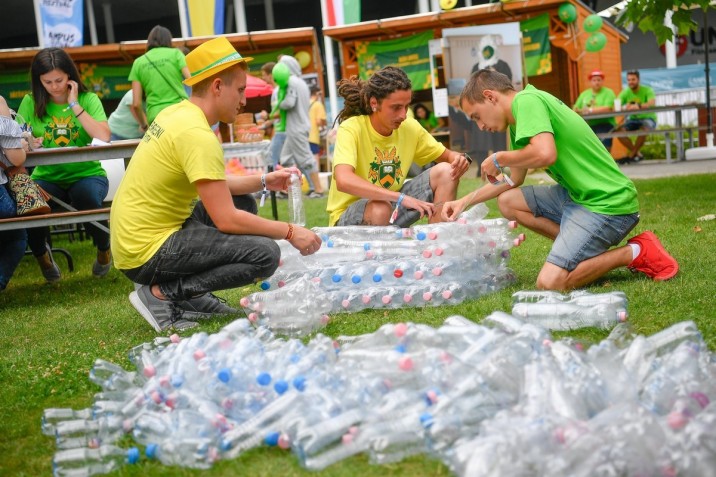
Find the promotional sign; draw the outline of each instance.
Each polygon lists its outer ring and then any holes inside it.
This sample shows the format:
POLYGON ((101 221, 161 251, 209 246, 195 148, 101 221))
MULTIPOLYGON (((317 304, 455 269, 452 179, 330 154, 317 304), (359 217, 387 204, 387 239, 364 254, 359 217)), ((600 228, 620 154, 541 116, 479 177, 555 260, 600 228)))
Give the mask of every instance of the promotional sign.
POLYGON ((35 0, 35 6, 40 18, 41 30, 41 47, 74 47, 83 45, 83 0, 35 0))
POLYGON ((550 73, 552 70, 551 55, 551 47, 549 39, 549 14, 544 14, 519 23, 523 38, 523 48, 525 59, 525 72, 526 76, 535 76, 550 73))

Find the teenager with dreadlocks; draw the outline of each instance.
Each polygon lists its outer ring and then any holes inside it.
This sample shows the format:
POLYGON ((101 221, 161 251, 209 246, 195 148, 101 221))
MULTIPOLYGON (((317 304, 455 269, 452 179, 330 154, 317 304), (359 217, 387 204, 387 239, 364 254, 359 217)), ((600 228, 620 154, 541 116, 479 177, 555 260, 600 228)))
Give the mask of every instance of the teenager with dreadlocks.
POLYGON ((442 204, 455 199, 460 177, 467 171, 471 160, 463 154, 449 150, 440 143, 414 119, 406 117, 412 98, 411 82, 403 70, 393 67, 386 67, 374 73, 366 82, 354 76, 340 81, 338 92, 345 100, 345 106, 336 119, 339 123, 333 160, 333 174, 327 207, 330 225, 386 225, 391 223, 406 228, 427 214, 431 223, 441 221, 442 204), (424 165, 432 161, 439 163, 406 183, 405 179, 411 164, 424 165))

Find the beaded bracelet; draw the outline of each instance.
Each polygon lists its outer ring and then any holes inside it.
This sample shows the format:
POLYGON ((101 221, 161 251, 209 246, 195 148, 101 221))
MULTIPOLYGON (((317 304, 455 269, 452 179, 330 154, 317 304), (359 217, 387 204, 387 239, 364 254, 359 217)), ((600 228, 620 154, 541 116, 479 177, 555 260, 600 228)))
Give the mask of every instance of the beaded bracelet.
POLYGON ((286 236, 284 240, 290 240, 293 236, 294 231, 293 224, 289 223, 288 224, 288 231, 286 236))

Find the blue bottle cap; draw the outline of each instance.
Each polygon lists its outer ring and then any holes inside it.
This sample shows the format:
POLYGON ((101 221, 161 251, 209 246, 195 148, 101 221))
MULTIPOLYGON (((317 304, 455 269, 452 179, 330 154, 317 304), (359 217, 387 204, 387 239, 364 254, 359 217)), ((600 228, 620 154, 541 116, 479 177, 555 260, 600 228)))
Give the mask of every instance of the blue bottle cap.
POLYGON ((260 288, 265 291, 270 289, 270 283, 266 281, 264 281, 260 284, 260 288))
POLYGON ((423 413, 420 417, 420 422, 422 426, 426 429, 430 428, 432 426, 433 422, 433 418, 432 414, 425 412, 427 413, 423 413))
POLYGON ((148 459, 155 459, 158 451, 159 446, 156 444, 151 443, 147 445, 145 450, 145 454, 148 459))
POLYGON ((264 386, 266 386, 270 384, 272 380, 272 378, 270 374, 266 372, 260 372, 256 379, 258 384, 264 386))
POLYGON ((290 360, 290 362, 294 364, 299 362, 301 359, 301 357, 297 354, 292 354, 290 360))
POLYGON ((231 443, 230 441, 226 439, 222 439, 220 443, 219 447, 221 451, 225 452, 231 449, 232 447, 231 443))
POLYGON ((394 349, 401 354, 406 352, 407 349, 406 348, 405 344, 401 344, 403 343, 396 345, 394 349))
POLYGON ((287 391, 289 386, 287 382, 284 380, 277 380, 274 385, 274 390, 280 395, 281 395, 287 391))
POLYGON ((217 377, 221 382, 226 383, 230 381, 232 377, 232 374, 231 369, 227 368, 223 368, 218 371, 217 376, 217 377))
POLYGON ((305 390, 305 387, 306 379, 304 376, 300 375, 296 376, 293 380, 293 384, 294 388, 301 392, 305 390))
POLYGON ((421 231, 416 236, 417 240, 421 241, 426 239, 427 236, 426 233, 421 231))
POLYGON ((129 464, 133 464, 137 463, 140 459, 140 454, 139 449, 135 447, 132 447, 128 449, 127 454, 127 461, 129 464))
POLYGON ((370 243, 365 243, 363 246, 364 250, 367 251, 371 249, 370 243))
POLYGON ((170 380, 171 384, 174 388, 179 388, 183 385, 184 379, 182 375, 180 374, 176 374, 172 375, 170 380))
POLYGON ((279 432, 272 432, 267 435, 264 439, 265 444, 269 445, 270 446, 277 446, 280 435, 279 432))
POLYGON ((332 277, 332 281, 335 283, 337 283, 341 281, 341 276, 338 274, 334 274, 332 277))
POLYGON ((353 275, 351 278, 352 283, 357 284, 361 282, 361 277, 357 275, 353 275))
POLYGON ((374 282, 378 283, 378 282, 382 281, 382 275, 378 273, 375 273, 372 278, 374 282))
POLYGON ((327 247, 331 248, 334 247, 334 241, 332 240, 327 240, 327 242, 324 238, 324 242, 325 240, 327 244, 327 247))

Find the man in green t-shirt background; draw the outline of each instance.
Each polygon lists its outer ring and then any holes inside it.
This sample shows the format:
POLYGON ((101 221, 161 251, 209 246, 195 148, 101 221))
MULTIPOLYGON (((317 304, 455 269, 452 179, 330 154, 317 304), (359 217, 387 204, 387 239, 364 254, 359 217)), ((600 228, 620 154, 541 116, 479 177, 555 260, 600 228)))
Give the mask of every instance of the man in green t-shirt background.
MULTIPOLYGON (((591 87, 581 93, 574 105, 573 109, 580 114, 601 113, 612 111, 616 96, 613 90, 603 85, 605 77, 604 73, 600 70, 595 70, 590 73, 588 77, 591 87)), ((596 134, 610 132, 617 126, 614 117, 587 120, 587 123, 596 134)), ((612 138, 605 138, 600 141, 606 146, 607 150, 611 150, 612 144, 612 138)))
POLYGON ((635 185, 619 169, 608 152, 583 119, 559 99, 530 85, 517 93, 508 77, 495 71, 481 70, 471 76, 460 97, 461 108, 484 131, 510 131, 511 150, 496 152, 482 162, 482 176, 490 182, 464 197, 444 204, 442 215, 445 220, 455 220, 467 206, 496 197, 501 214, 554 241, 552 248, 537 278, 536 286, 541 289, 567 290, 587 285, 615 268, 626 266, 633 271, 639 271, 656 280, 668 280, 678 273, 678 263, 667 253, 654 233, 646 231, 628 240, 627 245, 615 248, 639 222, 639 207, 635 185), (521 186, 530 168, 544 168, 557 184, 546 186, 521 186), (511 167, 511 176, 508 181, 505 167, 511 167))
MULTIPOLYGON (((633 131, 642 130, 648 131, 656 129, 656 113, 638 114, 639 110, 655 106, 655 94, 652 88, 640 84, 640 75, 638 70, 632 70, 627 72, 627 81, 628 87, 620 92, 618 97, 621 101, 623 108, 629 111, 635 111, 627 116, 626 121, 616 130, 621 131, 633 131)), ((620 164, 642 161, 643 157, 640 151, 645 141, 647 136, 643 135, 637 138, 635 143, 628 137, 620 137, 619 141, 628 149, 628 155, 616 161, 620 164)))

